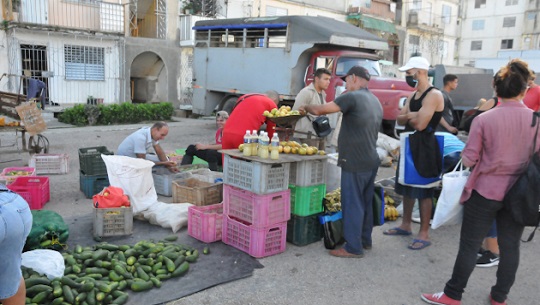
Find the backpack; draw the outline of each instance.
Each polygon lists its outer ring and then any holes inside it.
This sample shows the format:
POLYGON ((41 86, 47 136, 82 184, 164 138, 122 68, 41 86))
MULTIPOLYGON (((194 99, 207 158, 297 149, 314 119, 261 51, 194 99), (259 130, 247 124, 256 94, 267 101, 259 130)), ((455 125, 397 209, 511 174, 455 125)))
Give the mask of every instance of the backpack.
POLYGON ((537 119, 540 113, 534 112, 531 127, 536 126, 536 130, 530 160, 525 172, 523 172, 515 183, 506 194, 503 201, 505 207, 511 214, 515 222, 524 226, 535 226, 534 230, 525 242, 531 241, 540 223, 540 188, 538 187, 540 184, 540 156, 535 150, 539 126, 537 119))

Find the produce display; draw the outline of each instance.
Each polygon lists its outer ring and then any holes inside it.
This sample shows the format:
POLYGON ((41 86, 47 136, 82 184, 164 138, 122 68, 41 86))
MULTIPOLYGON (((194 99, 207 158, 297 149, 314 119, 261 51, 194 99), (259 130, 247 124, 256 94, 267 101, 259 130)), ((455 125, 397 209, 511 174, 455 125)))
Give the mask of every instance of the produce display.
MULTIPOLYGON (((311 146, 305 143, 301 144, 296 141, 280 141, 278 148, 279 153, 291 154, 306 155, 315 155, 317 154, 322 155, 326 154, 324 150, 319 150, 317 147, 311 146)), ((241 152, 243 151, 245 144, 240 144, 238 148, 241 152)), ((269 151, 272 149, 269 145, 269 151)))
POLYGON ((336 212, 341 210, 341 188, 338 188, 333 191, 327 193, 323 199, 325 206, 326 211, 331 212, 336 212))
POLYGON ((15 171, 10 171, 5 174, 7 176, 28 176, 32 174, 32 172, 21 170, 13 170, 15 171))
MULTIPOLYGON (((336 212, 341 210, 341 188, 337 188, 336 190, 327 193, 324 198, 324 203, 326 211, 331 212, 336 212)), ((384 197, 385 203, 384 216, 385 220, 395 221, 399 217, 399 213, 395 205, 395 201, 392 197, 385 193, 384 197)))
POLYGON ((291 106, 281 106, 279 109, 277 108, 272 109, 271 111, 265 110, 263 113, 264 116, 270 118, 278 117, 282 117, 294 115, 300 115, 300 112, 297 110, 291 110, 291 106))
POLYGON ((385 195, 384 197, 385 201, 385 205, 384 216, 385 220, 395 221, 399 216, 399 213, 395 205, 395 200, 390 196, 386 194, 385 195))
MULTIPOLYGON (((31 269, 23 267, 23 275, 25 280, 27 293, 26 304, 86 304, 90 305, 101 304, 125 304, 128 300, 127 289, 138 292, 161 287, 162 281, 181 276, 188 272, 190 263, 195 263, 199 256, 199 251, 189 246, 175 243, 177 236, 173 235, 157 242, 150 240, 140 241, 134 245, 117 245, 106 243, 100 243, 90 247, 75 246, 73 251, 63 253, 66 268, 63 277, 50 280, 45 275, 40 275, 31 269)), ((206 246, 202 252, 209 255, 209 250, 206 246)))

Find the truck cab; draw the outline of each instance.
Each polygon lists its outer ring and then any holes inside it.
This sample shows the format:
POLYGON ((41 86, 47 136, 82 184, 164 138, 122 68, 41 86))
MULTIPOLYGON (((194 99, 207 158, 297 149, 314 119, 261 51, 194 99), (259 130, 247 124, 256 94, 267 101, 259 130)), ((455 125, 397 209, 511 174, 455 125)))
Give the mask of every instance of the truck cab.
POLYGON ((403 79, 383 77, 381 73, 380 65, 378 61, 378 56, 374 54, 353 51, 339 50, 330 50, 326 51, 315 52, 312 56, 306 72, 305 83, 307 85, 312 84, 315 71, 320 68, 326 68, 332 73, 329 87, 326 91, 327 97, 327 102, 332 101, 345 91, 345 82, 341 79, 348 71, 351 67, 359 65, 364 67, 371 73, 371 79, 368 86, 370 90, 379 100, 383 109, 383 124, 382 128, 387 134, 392 134, 396 119, 407 98, 414 89, 408 86, 403 79))

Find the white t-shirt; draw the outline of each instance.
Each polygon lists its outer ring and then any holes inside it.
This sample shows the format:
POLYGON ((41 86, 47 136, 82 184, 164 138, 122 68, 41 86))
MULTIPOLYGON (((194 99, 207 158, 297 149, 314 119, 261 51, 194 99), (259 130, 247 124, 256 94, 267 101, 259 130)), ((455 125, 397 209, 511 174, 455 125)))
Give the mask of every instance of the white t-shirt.
POLYGON ((154 145, 158 144, 160 142, 152 140, 151 133, 151 127, 144 127, 134 132, 123 140, 119 146, 117 154, 119 155, 131 157, 136 158, 136 154, 147 154, 148 149, 154 145))

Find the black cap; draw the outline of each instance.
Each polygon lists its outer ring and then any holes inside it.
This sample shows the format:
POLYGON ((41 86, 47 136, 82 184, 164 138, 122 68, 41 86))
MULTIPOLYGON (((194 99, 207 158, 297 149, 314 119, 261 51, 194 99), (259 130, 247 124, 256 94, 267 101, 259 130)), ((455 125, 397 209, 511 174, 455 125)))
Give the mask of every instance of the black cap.
POLYGON ((345 76, 341 78, 344 81, 346 81, 346 77, 350 75, 355 75, 359 77, 361 77, 369 81, 371 76, 367 69, 361 66, 354 66, 349 70, 345 76))

